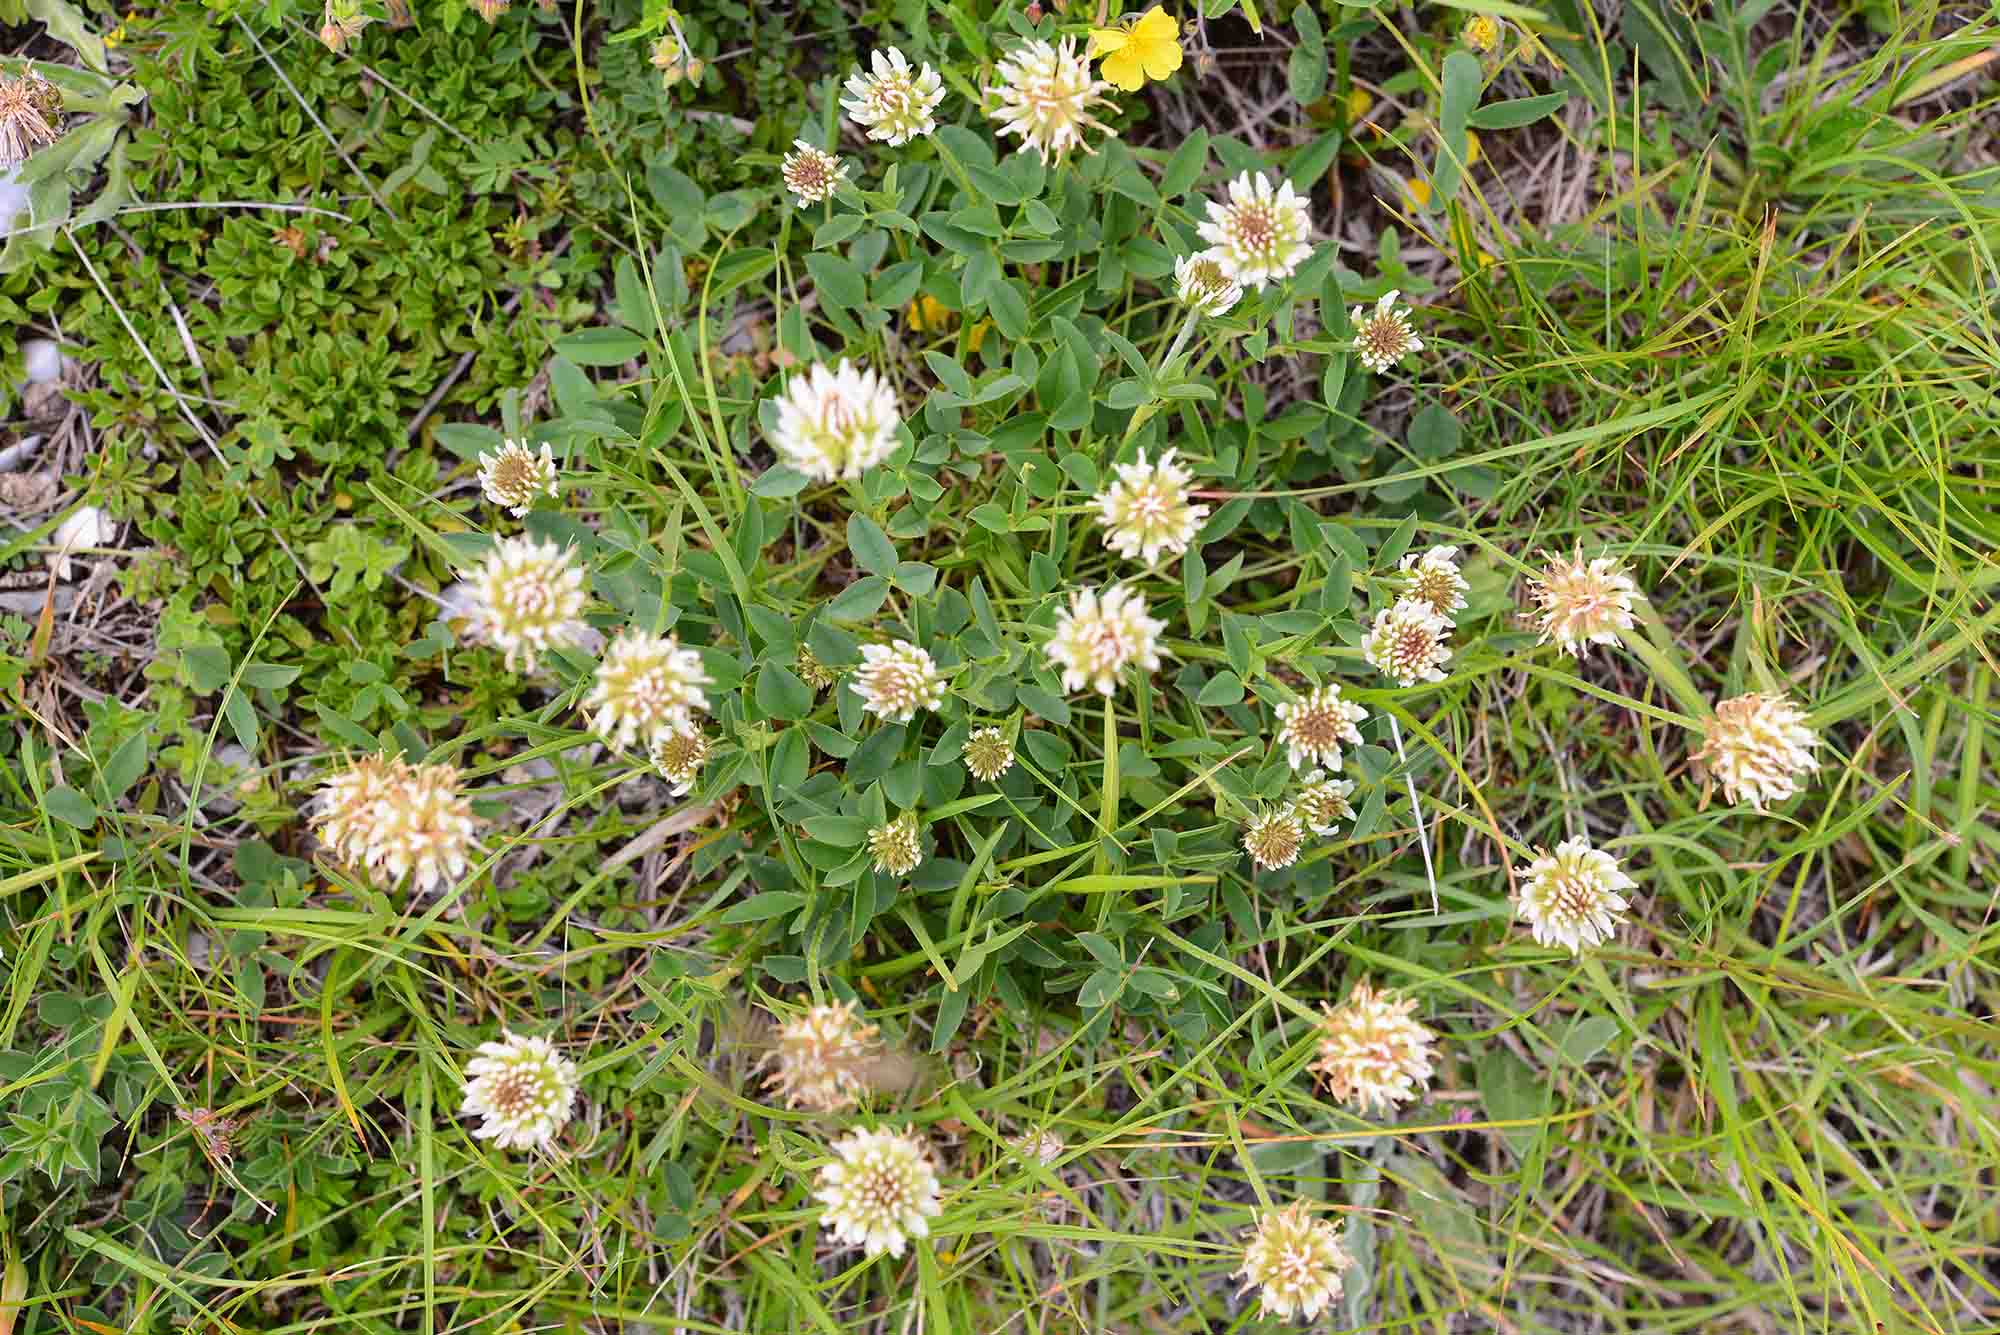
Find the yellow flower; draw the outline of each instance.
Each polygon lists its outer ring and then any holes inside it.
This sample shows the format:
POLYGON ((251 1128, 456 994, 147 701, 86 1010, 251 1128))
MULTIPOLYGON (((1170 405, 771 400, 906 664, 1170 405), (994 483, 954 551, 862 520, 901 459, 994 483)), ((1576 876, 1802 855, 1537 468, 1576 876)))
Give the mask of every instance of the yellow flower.
POLYGON ((1148 79, 1161 81, 1182 67, 1183 55, 1178 39, 1179 23, 1155 5, 1134 23, 1116 28, 1090 30, 1088 56, 1101 59, 1100 72, 1108 82, 1126 91, 1138 91, 1148 79))
POLYGON ((1421 178, 1413 178, 1408 183, 1406 189, 1411 200, 1420 207, 1427 207, 1432 197, 1432 188, 1429 182, 1421 178))
POLYGON ((920 294, 906 307, 905 316, 906 322, 913 330, 921 332, 940 332, 949 328, 955 315, 936 298, 928 294, 920 294))

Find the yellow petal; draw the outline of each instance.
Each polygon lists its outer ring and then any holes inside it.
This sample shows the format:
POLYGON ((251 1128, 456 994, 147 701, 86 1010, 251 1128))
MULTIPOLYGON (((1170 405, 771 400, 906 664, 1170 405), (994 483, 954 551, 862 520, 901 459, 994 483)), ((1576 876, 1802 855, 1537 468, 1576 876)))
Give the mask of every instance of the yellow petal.
POLYGON ((1156 6, 1139 19, 1133 30, 1144 42, 1175 42, 1178 36, 1178 23, 1160 7, 1156 6))
POLYGON ((1136 46, 1128 46, 1106 56, 1101 63, 1100 72, 1107 81, 1128 92, 1140 90, 1145 80, 1142 59, 1142 54, 1136 46))
POLYGON ((1089 39, 1086 54, 1087 58, 1094 58, 1122 50, 1131 42, 1131 34, 1123 29, 1092 29, 1089 33, 1089 39))

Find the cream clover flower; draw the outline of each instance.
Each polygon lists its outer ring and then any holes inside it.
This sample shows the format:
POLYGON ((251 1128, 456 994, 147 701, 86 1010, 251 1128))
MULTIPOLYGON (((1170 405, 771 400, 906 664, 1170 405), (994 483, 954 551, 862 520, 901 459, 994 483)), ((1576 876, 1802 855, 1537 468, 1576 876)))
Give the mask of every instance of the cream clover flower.
POLYGON ((1141 450, 1136 462, 1115 465, 1115 480, 1092 499, 1105 530, 1105 546, 1127 558, 1143 560, 1148 566, 1156 565, 1162 554, 1181 556, 1193 541, 1209 509, 1206 505, 1189 503, 1191 474, 1174 460, 1174 450, 1168 449, 1151 465, 1141 450))
POLYGON ((830 198, 845 178, 847 167, 838 157, 801 139, 795 140, 793 150, 781 162, 781 176, 786 188, 795 196, 797 207, 802 209, 830 198))
POLYGON ((707 709, 707 698, 702 688, 713 683, 696 651, 680 645, 676 637, 654 635, 626 629, 608 645, 596 673, 592 690, 581 707, 592 714, 591 726, 611 746, 624 748, 642 740, 648 747, 668 733, 694 731, 693 711, 707 709))
POLYGON ((875 1053, 878 1027, 859 1022, 854 1002, 814 1006, 779 1025, 775 1048, 766 1060, 773 1068, 766 1087, 782 1095, 788 1107, 805 1106, 819 1112, 832 1112, 853 1106, 867 1089, 861 1074, 875 1053))
POLYGON ((1078 51, 1073 38, 1064 38, 1059 45, 1038 39, 1028 41, 1000 61, 996 69, 998 106, 987 115, 1000 123, 997 133, 1020 135, 1022 152, 1032 149, 1045 164, 1052 158, 1061 161, 1072 148, 1085 147, 1082 135, 1086 127, 1112 132, 1089 113, 1092 106, 1109 101, 1102 95, 1109 85, 1094 78, 1086 55, 1078 51))
POLYGON ((468 799, 462 794, 463 773, 451 764, 412 765, 398 756, 368 755, 329 776, 322 786, 313 822, 320 839, 342 860, 392 884, 408 874, 416 891, 427 893, 464 875, 474 843, 475 821, 468 799))
POLYGON ((823 1204, 820 1223, 840 1242, 861 1246, 870 1258, 884 1253, 901 1258, 910 1239, 929 1235, 929 1220, 941 1213, 938 1177, 925 1143, 911 1126, 900 1132, 887 1128, 853 1130, 830 1146, 835 1159, 819 1170, 814 1198, 823 1204))
POLYGON ((1230 279, 1216 259, 1204 254, 1178 257, 1175 262, 1176 297, 1184 305, 1204 316, 1217 317, 1225 314, 1239 302, 1243 294, 1242 287, 1230 279))
POLYGON ((1088 685, 1108 697, 1116 688, 1119 675, 1127 665, 1135 663, 1148 673, 1160 667, 1158 644, 1166 623, 1147 615, 1146 601, 1135 591, 1120 584, 1101 591, 1084 589, 1073 593, 1069 607, 1059 614, 1055 631, 1044 652, 1052 666, 1061 669, 1064 691, 1077 691, 1088 685))
POLYGON ((1252 819, 1244 829, 1243 845, 1255 867, 1264 870, 1280 869, 1292 865, 1296 860, 1304 842, 1305 828, 1299 812, 1291 804, 1271 808, 1252 819))
POLYGON ((1268 283, 1282 281, 1296 271, 1311 254, 1311 222, 1304 197, 1297 194, 1287 179, 1274 184, 1264 172, 1245 173, 1229 184, 1226 201, 1208 201, 1208 220, 1197 225, 1198 235, 1211 245, 1202 257, 1213 261, 1230 282, 1260 290, 1268 283))
POLYGON ((1606 556, 1584 561, 1580 547, 1572 558, 1547 557, 1543 572, 1529 583, 1530 593, 1538 610, 1542 643, 1554 638, 1562 651, 1580 659, 1587 644, 1616 644, 1619 631, 1635 628, 1634 601, 1638 594, 1637 584, 1616 559, 1606 556))
POLYGON ((1324 837, 1334 833, 1340 820, 1351 820, 1356 816, 1349 800, 1357 785, 1351 780, 1329 778, 1322 771, 1314 770, 1308 774, 1299 793, 1293 802, 1294 809, 1312 833, 1324 837))
POLYGON ((937 710, 945 695, 945 684, 929 652, 906 641, 899 640, 890 645, 873 644, 862 647, 863 663, 854 673, 848 687, 862 699, 863 709, 893 723, 907 723, 919 709, 937 710))
POLYGON ((892 876, 904 876, 922 863, 922 853, 918 823, 914 813, 905 812, 884 825, 872 828, 868 836, 868 849, 873 858, 875 871, 892 876))
POLYGON ((1735 805, 1746 802, 1761 811, 1766 803, 1783 801, 1800 790, 1799 778, 1816 770, 1819 762, 1810 753, 1821 741, 1807 721, 1807 715, 1783 695, 1752 693, 1720 702, 1704 725, 1705 743, 1694 755, 1720 781, 1725 799, 1735 805))
POLYGON ((871 52, 872 73, 856 68, 845 82, 846 98, 841 99, 841 106, 868 137, 894 147, 931 134, 937 126, 933 114, 944 96, 941 78, 927 63, 914 71, 901 51, 893 46, 871 52))
POLYGON ((1553 852, 1540 850, 1528 866, 1517 871, 1521 883, 1516 908, 1538 945, 1563 947, 1573 955, 1612 938, 1618 917, 1629 905, 1620 892, 1637 887, 1611 854, 1593 848, 1585 837, 1571 837, 1561 842, 1553 852))
POLYGON ((580 1075, 575 1064, 559 1054, 547 1039, 504 1033, 500 1042, 482 1042, 465 1068, 466 1089, 460 1114, 483 1118, 473 1136, 491 1140, 500 1149, 530 1148, 546 1151, 553 1147, 555 1136, 570 1118, 580 1075))
POLYGON ((1423 681, 1444 681, 1443 664, 1451 657, 1447 642, 1452 626, 1428 604, 1411 597, 1402 597, 1389 608, 1381 610, 1360 644, 1365 660, 1405 688, 1423 681))
POLYGON ((557 481, 558 473, 549 444, 543 443, 538 454, 526 441, 506 439, 498 451, 478 454, 478 480, 485 498, 517 518, 525 517, 538 496, 554 497, 558 494, 557 481))
POLYGON ((1457 546, 1432 546, 1423 554, 1409 553, 1402 558, 1399 570, 1404 579, 1408 596, 1426 604, 1441 616, 1449 619, 1467 606, 1465 595, 1471 588, 1460 572, 1457 560, 1457 546))
POLYGON ((1288 1319, 1298 1315, 1312 1322, 1342 1293, 1342 1273, 1356 1263, 1341 1245, 1339 1229, 1332 1221, 1311 1216, 1308 1203, 1301 1200, 1281 1209, 1261 1212, 1245 1251, 1243 1268, 1234 1273, 1244 1279, 1243 1292, 1259 1289, 1260 1315, 1288 1319))
POLYGON ((672 785, 670 795, 677 797, 686 795, 692 788, 709 753, 709 741, 698 727, 687 731, 674 730, 655 735, 649 747, 649 756, 654 769, 672 785))
POLYGON ((1353 307, 1349 320, 1355 329, 1354 349, 1365 369, 1378 374, 1390 368, 1407 356, 1422 351, 1424 345, 1413 331, 1410 308, 1396 306, 1401 292, 1391 289, 1380 298, 1371 312, 1360 306, 1353 307))
POLYGON ((997 780, 1011 768, 1015 759, 1014 750, 1000 727, 988 726, 975 729, 969 734, 962 748, 961 756, 969 772, 982 781, 989 782, 997 780))
POLYGON ((845 358, 832 371, 820 363, 790 378, 777 400, 778 424, 768 439, 782 461, 818 482, 857 478, 893 453, 899 443, 900 409, 893 387, 872 369, 857 369, 845 358))
POLYGON ((519 663, 530 672, 536 669, 540 652, 577 645, 586 631, 579 616, 587 600, 582 571, 568 549, 523 536, 500 539, 472 576, 476 623, 493 645, 503 650, 509 671, 519 663))
POLYGON ((1356 983, 1347 1000, 1337 1009, 1322 1004, 1325 1013, 1319 1021, 1318 1055, 1309 1068, 1325 1080, 1330 1094, 1338 1101, 1386 1112, 1421 1095, 1433 1073, 1433 1034, 1411 1016, 1417 1004, 1413 999, 1395 999, 1391 993, 1377 993, 1365 980, 1356 983))
POLYGON ((1338 772, 1344 763, 1342 744, 1360 745, 1362 739, 1357 725, 1368 717, 1365 708, 1344 698, 1339 684, 1329 684, 1312 690, 1296 700, 1278 704, 1275 711, 1281 724, 1276 741, 1287 749, 1290 766, 1295 771, 1308 763, 1338 772))

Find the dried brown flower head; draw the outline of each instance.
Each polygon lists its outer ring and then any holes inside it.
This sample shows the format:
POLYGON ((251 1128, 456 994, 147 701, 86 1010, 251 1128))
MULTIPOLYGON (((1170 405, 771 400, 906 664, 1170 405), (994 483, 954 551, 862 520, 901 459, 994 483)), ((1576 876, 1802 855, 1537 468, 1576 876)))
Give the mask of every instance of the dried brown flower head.
POLYGON ((31 70, 16 78, 0 75, 0 170, 10 170, 39 149, 54 142, 60 136, 62 120, 62 99, 60 90, 31 70))

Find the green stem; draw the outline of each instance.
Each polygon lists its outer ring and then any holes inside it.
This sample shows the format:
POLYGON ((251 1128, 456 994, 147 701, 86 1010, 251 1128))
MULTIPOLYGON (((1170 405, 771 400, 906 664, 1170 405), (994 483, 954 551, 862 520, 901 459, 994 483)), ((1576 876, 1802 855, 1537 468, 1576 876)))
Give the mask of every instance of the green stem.
MULTIPOLYGON (((1117 829, 1116 812, 1119 800, 1120 777, 1118 751, 1118 737, 1114 696, 1106 696, 1104 703, 1104 732, 1099 824, 1102 831, 1108 832, 1117 829)), ((1100 875, 1109 870, 1109 861, 1100 836, 1093 870, 1100 875)))

